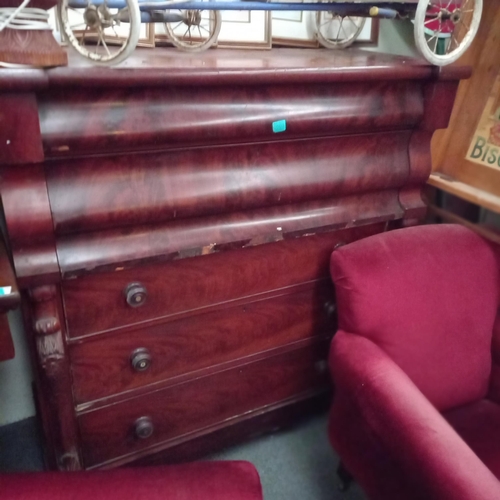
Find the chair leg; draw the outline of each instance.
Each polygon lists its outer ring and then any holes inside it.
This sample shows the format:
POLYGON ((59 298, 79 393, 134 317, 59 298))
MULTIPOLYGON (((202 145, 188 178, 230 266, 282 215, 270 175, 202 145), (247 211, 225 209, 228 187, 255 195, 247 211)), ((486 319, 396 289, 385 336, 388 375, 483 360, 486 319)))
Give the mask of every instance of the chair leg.
POLYGON ((337 470, 337 474, 339 481, 338 487, 340 491, 344 492, 348 490, 350 486, 354 479, 350 472, 345 468, 344 464, 340 460, 337 470))

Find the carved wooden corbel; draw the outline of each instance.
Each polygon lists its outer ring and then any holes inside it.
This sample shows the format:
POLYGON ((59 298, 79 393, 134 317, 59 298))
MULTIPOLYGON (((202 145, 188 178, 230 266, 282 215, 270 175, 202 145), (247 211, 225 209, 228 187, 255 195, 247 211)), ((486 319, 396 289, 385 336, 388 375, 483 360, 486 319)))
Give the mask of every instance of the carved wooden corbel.
POLYGON ((33 328, 36 335, 36 342, 37 352, 40 364, 45 369, 57 370, 57 366, 54 362, 64 359, 64 346, 57 309, 56 296, 57 291, 55 285, 44 285, 30 290, 30 296, 33 306, 33 328))

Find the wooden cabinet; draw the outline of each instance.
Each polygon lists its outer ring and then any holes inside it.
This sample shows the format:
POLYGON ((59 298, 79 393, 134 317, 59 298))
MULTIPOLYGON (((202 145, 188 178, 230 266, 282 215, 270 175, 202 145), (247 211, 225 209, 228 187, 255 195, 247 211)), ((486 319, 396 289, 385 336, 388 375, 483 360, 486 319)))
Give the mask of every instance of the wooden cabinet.
POLYGON ((110 467, 132 462, 178 461, 198 456, 222 446, 282 426, 330 399, 327 348, 335 329, 335 298, 329 278, 329 256, 336 246, 394 228, 417 223, 426 211, 419 192, 430 174, 430 139, 435 129, 446 127, 459 79, 468 76, 468 68, 434 69, 423 62, 356 51, 336 53, 325 51, 275 50, 265 54, 213 51, 195 57, 159 50, 138 52, 123 69, 89 68, 74 60, 69 67, 50 70, 2 70, 0 80, 0 130, 1 193, 16 276, 22 293, 26 325, 36 361, 37 394, 51 468, 65 469, 110 467))

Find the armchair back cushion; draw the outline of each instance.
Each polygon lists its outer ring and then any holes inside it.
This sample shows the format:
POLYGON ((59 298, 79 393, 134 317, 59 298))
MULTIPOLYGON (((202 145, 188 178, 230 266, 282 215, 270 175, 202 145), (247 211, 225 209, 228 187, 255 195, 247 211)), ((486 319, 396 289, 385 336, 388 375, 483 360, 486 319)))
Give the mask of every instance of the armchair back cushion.
POLYGON ((361 240, 332 252, 331 272, 336 288, 340 329, 369 338, 387 353, 408 375, 426 397, 441 411, 482 398, 487 394, 492 363, 491 356, 492 333, 498 304, 498 267, 493 250, 483 239, 465 227, 454 225, 429 225, 393 231, 361 240))

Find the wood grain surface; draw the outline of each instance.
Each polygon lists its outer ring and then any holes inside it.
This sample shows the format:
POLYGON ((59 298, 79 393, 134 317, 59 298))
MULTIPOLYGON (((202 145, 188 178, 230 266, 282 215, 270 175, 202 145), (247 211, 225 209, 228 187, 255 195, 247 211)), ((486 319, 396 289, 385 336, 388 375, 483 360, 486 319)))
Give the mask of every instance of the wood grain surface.
POLYGON ((132 459, 134 454, 161 443, 167 446, 168 441, 199 429, 210 431, 210 427, 252 411, 257 412, 268 405, 288 399, 314 388, 327 387, 329 378, 325 363, 328 352, 328 342, 310 341, 308 346, 244 365, 151 393, 123 403, 92 411, 80 413, 78 419, 83 440, 83 459, 86 467, 94 465, 127 455, 132 459), (154 425, 153 435, 146 439, 137 438, 134 425, 137 419, 144 416, 149 417, 154 425))
POLYGON ((35 94, 29 93, 10 93, 8 94, 0 94, 0 164, 18 164, 31 163, 43 161, 44 157, 40 128, 37 103, 35 94))
POLYGON ((45 176, 42 164, 30 164, 32 165, 14 166, 10 168, 0 167, 0 190, 14 266, 19 286, 24 289, 29 285, 37 285, 58 282, 60 272, 56 252, 51 211, 48 196, 45 176))
POLYGON ((277 86, 241 86, 201 87, 197 89, 178 87, 167 87, 163 89, 120 89, 103 91, 63 89, 40 102, 40 125, 46 157, 74 156, 113 152, 174 149, 204 145, 260 142, 340 134, 363 131, 411 128, 423 117, 423 100, 419 85, 413 82, 394 83, 375 83, 369 86, 358 83, 303 87, 281 85, 277 86), (273 132, 272 123, 278 120, 286 120, 286 130, 280 133, 273 132))
POLYGON ((337 243, 346 243, 384 230, 384 223, 369 226, 252 247, 243 250, 218 253, 161 264, 140 267, 112 273, 101 273, 63 282, 63 294, 70 338, 74 338, 116 329, 128 325, 150 324, 154 320, 163 321, 177 318, 180 313, 191 314, 202 311, 207 307, 230 302, 240 298, 249 298, 272 291, 281 294, 285 288, 303 283, 328 278, 329 255, 337 243), (127 285, 138 281, 147 289, 147 298, 142 306, 134 308, 130 307, 125 300, 124 291, 127 285))
POLYGON ((70 347, 75 403, 82 403, 168 380, 171 385, 183 375, 195 372, 199 376, 210 368, 220 370, 226 363, 314 336, 331 337, 334 332, 335 324, 331 312, 334 300, 331 284, 326 280, 312 286, 307 290, 243 304, 151 327, 77 343, 70 347), (151 357, 151 366, 143 372, 134 370, 131 361, 132 354, 139 348, 147 349, 151 357))
MULTIPOLYGON (((90 158, 82 160, 48 162, 46 168, 47 185, 55 230, 58 235, 85 232, 119 227, 152 224, 195 217, 223 214, 258 208, 286 205, 400 187, 408 183, 409 161, 408 152, 410 135, 408 131, 394 132, 286 142, 243 146, 186 149, 176 152, 90 158)), ((428 141, 414 141, 428 145, 428 141)), ((429 176, 426 168, 424 181, 429 176)))
POLYGON ((119 88, 164 87, 168 85, 177 85, 195 87, 202 85, 251 85, 290 84, 307 85, 319 83, 398 81, 458 80, 470 76, 470 67, 462 66, 433 67, 424 60, 367 51, 351 48, 347 51, 334 51, 326 49, 319 49, 312 52, 299 49, 275 49, 270 51, 227 50, 207 51, 193 56, 175 49, 151 50, 138 48, 119 68, 97 67, 69 50, 69 66, 65 68, 56 68, 46 71, 31 69, 22 71, 5 69, 0 73, 0 90, 10 91, 19 89, 19 83, 26 90, 56 89, 69 87, 78 88, 119 88))
POLYGON ((57 254, 60 267, 64 278, 72 278, 76 276, 105 271, 118 271, 144 263, 156 261, 175 260, 261 245, 266 243, 296 238, 317 233, 338 230, 404 218, 405 210, 399 203, 398 190, 384 190, 339 198, 238 212, 217 216, 203 217, 153 225, 63 236, 57 239, 57 254))
POLYGON ((480 24, 478 33, 470 48, 459 61, 463 64, 470 64, 473 68, 473 74, 471 78, 460 83, 449 129, 437 131, 432 142, 433 175, 431 181, 433 185, 471 202, 500 213, 500 173, 498 168, 493 168, 466 160, 466 156, 493 85, 500 72, 500 59, 497 55, 500 51, 500 4, 496 2, 485 2, 483 16, 484 21, 480 24))

